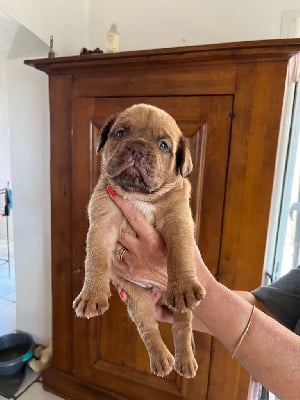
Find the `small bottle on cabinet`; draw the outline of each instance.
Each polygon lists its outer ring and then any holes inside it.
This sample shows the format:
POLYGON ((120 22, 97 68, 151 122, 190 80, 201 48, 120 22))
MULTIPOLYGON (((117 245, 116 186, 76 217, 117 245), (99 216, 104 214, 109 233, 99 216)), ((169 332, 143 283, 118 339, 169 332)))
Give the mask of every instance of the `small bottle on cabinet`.
POLYGON ((114 19, 109 30, 107 33, 106 38, 106 52, 109 53, 114 53, 119 52, 120 46, 120 35, 117 30, 117 25, 115 21, 114 19))

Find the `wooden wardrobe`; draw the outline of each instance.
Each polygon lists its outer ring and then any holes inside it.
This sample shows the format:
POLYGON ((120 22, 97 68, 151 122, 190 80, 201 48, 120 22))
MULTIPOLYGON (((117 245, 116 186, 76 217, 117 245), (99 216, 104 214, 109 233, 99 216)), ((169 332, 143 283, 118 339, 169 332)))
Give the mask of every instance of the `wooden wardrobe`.
MULTIPOLYGON (((182 130, 191 139, 194 167, 191 179, 193 188, 192 205, 196 223, 197 240, 204 258, 218 280, 232 289, 250 290, 260 285, 262 276, 276 155, 286 78, 289 60, 300 51, 300 39, 234 43, 162 49, 32 60, 24 62, 49 74, 51 138, 52 263, 53 325, 54 356, 51 368, 44 372, 43 381, 45 388, 71 400, 114 399, 147 400, 242 400, 247 398, 249 377, 218 341, 205 334, 195 333, 197 357, 199 368, 196 378, 187 380, 174 373, 163 379, 150 374, 148 356, 133 324, 127 315, 124 305, 114 291, 110 303, 110 308, 104 316, 89 320, 77 319, 72 309, 72 301, 81 288, 84 276, 85 240, 88 226, 87 203, 100 172, 99 158, 95 151, 99 129, 107 117, 134 103, 149 103, 163 108, 175 117, 182 130)), ((172 348, 171 326, 160 324, 167 345, 172 348)))

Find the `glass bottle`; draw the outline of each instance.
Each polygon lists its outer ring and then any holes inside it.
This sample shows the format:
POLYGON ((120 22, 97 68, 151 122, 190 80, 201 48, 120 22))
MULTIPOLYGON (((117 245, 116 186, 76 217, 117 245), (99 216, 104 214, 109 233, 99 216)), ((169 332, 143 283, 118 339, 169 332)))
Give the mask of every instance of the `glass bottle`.
POLYGON ((120 46, 120 35, 117 30, 117 25, 115 21, 113 21, 109 30, 107 33, 106 38, 106 53, 114 53, 119 52, 120 46))

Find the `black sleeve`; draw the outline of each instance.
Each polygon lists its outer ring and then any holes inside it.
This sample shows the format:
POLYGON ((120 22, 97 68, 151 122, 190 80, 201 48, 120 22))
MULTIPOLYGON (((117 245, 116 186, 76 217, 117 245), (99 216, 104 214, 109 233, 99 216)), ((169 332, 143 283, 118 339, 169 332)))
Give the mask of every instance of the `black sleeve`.
POLYGON ((294 331, 296 327, 297 323, 300 319, 300 266, 292 270, 277 281, 268 286, 258 288, 251 292, 252 294, 267 307, 274 316, 285 326, 294 331))

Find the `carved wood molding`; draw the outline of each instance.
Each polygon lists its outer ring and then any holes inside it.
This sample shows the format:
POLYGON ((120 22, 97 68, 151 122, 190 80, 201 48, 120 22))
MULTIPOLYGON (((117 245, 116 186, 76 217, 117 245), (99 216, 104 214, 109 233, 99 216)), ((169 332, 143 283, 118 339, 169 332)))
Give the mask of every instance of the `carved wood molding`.
POLYGON ((228 43, 208 45, 181 47, 136 51, 130 51, 111 54, 96 54, 80 56, 37 59, 35 60, 25 60, 25 64, 32 66, 49 74, 66 73, 73 73, 77 71, 85 72, 92 71, 101 67, 103 68, 114 65, 122 66, 124 68, 134 64, 135 68, 139 65, 156 66, 167 64, 172 64, 174 65, 200 63, 204 65, 220 63, 241 63, 255 61, 273 61, 288 60, 300 51, 300 38, 295 39, 281 39, 228 43))

